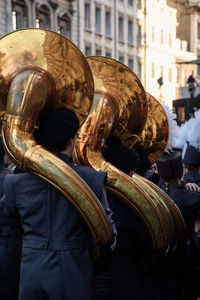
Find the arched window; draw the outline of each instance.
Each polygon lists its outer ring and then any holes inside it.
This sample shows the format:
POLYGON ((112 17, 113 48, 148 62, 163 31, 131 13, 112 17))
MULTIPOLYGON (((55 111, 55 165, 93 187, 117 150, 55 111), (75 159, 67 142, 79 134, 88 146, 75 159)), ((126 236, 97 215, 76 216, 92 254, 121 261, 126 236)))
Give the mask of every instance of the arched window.
POLYGON ((27 11, 27 7, 25 1, 21 0, 15 0, 13 1, 12 2, 12 27, 13 31, 23 28, 26 28, 28 24, 27 11))
POLYGON ((44 5, 38 6, 36 8, 36 28, 43 28, 50 29, 50 12, 48 6, 47 6, 43 4, 44 5))
POLYGON ((58 27, 57 32, 65 36, 70 39, 71 37, 71 20, 68 16, 66 12, 65 14, 62 14, 64 15, 58 17, 58 27))

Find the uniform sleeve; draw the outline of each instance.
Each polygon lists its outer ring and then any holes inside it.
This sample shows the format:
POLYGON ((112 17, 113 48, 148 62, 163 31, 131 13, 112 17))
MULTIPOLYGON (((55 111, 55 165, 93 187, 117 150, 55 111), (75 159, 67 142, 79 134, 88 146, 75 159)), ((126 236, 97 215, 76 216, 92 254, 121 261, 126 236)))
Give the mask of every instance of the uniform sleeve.
POLYGON ((107 200, 107 196, 105 188, 103 186, 101 194, 99 199, 105 211, 109 221, 110 225, 112 229, 112 238, 113 240, 111 246, 113 252, 116 246, 117 230, 114 222, 112 218, 113 213, 112 212, 110 208, 107 200))

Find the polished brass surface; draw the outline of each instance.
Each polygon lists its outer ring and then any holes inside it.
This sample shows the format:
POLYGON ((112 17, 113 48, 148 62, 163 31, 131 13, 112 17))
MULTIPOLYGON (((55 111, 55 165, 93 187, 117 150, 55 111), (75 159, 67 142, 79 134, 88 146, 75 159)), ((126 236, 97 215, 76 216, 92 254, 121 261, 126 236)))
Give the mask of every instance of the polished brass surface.
POLYGON ((94 56, 95 57, 87 57, 87 60, 91 68, 93 75, 95 87, 95 93, 100 93, 106 96, 112 97, 113 101, 115 104, 115 108, 114 112, 117 118, 117 121, 111 130, 110 134, 119 138, 124 146, 131 147, 135 143, 142 132, 144 128, 147 116, 147 103, 146 94, 142 85, 138 78, 129 68, 115 60, 110 58, 94 56))
MULTIPOLYGON (((152 165, 154 163, 159 159, 163 153, 167 145, 169 134, 169 125, 167 116, 162 106, 153 96, 146 92, 148 105, 148 114, 146 123, 140 139, 137 144, 147 156, 152 165)), ((133 178, 136 182, 143 184, 147 182, 147 190, 150 195, 150 192, 148 186, 152 188, 155 192, 155 202, 159 198, 159 202, 162 203, 164 202, 167 207, 162 213, 164 215, 169 215, 165 216, 166 228, 166 232, 170 243, 184 244, 187 240, 187 232, 184 220, 180 211, 173 201, 169 198, 167 194, 162 191, 158 186, 154 184, 150 181, 134 173, 133 178), (170 224, 167 223, 171 219, 171 227, 174 227, 174 235, 170 234, 170 224), (169 216, 170 213, 171 218, 169 216)))
POLYGON ((139 185, 137 186, 142 186, 151 198, 158 208, 161 214, 164 221, 166 236, 168 242, 172 247, 177 244, 175 243, 177 242, 175 233, 175 229, 173 220, 170 209, 172 205, 168 207, 167 203, 166 203, 162 194, 157 192, 157 188, 155 190, 151 184, 149 184, 149 180, 147 180, 144 178, 134 173, 132 177, 132 179, 139 185))
MULTIPOLYGON (((146 181, 149 186, 151 186, 162 199, 165 203, 169 210, 172 217, 174 226, 175 232, 176 243, 179 245, 183 245, 187 243, 188 237, 186 225, 182 214, 178 207, 177 206, 174 202, 165 192, 152 182, 142 177, 142 180, 146 181)), ((135 174, 133 175, 139 177, 141 177, 139 175, 135 174)))
POLYGON ((1 39, 0 50, 0 80, 1 110, 5 109, 9 87, 12 80, 20 71, 30 69, 38 71, 45 74, 49 79, 51 90, 50 99, 48 99, 48 105, 53 101, 52 105, 65 105, 70 109, 74 110, 78 116, 81 123, 82 124, 85 120, 91 107, 94 94, 94 84, 92 74, 89 66, 85 58, 78 48, 70 41, 57 33, 48 30, 36 29, 25 29, 9 34, 1 39))
POLYGON ((146 92, 148 107, 148 113, 146 123, 143 131, 141 135, 140 139, 137 143, 137 146, 142 149, 142 150, 147 156, 149 161, 153 164, 160 158, 164 151, 167 145, 169 136, 169 125, 167 116, 162 106, 153 96, 146 92))
MULTIPOLYGON (((141 131, 142 126, 138 126, 140 121, 135 122, 134 118, 140 119, 147 109, 144 103, 145 96, 143 88, 139 89, 140 86, 138 78, 135 82, 136 88, 134 84, 134 79, 130 80, 132 72, 129 70, 128 74, 129 82, 133 82, 132 83, 128 94, 127 89, 127 84, 122 75, 126 74, 127 67, 114 60, 102 57, 91 57, 87 58, 94 76, 95 88, 95 94, 92 108, 88 117, 80 129, 78 135, 76 144, 75 159, 79 164, 87 165, 92 167, 97 170, 107 171, 108 175, 107 189, 118 196, 137 213, 144 222, 150 235, 152 249, 156 250, 165 249, 169 245, 168 237, 169 233, 165 232, 167 224, 164 216, 162 216, 160 207, 162 206, 162 212, 166 207, 164 204, 154 200, 148 193, 144 185, 136 183, 133 179, 104 160, 101 153, 104 145, 108 136, 113 135, 119 137, 124 145, 129 146, 133 145, 136 140, 134 135, 138 136, 141 131), (128 122, 130 115, 133 119, 131 125, 128 122), (139 103, 142 98, 143 100, 142 104, 139 103), (137 93, 133 92, 135 88, 137 93), (132 98, 131 94, 135 95, 132 98), (128 130, 125 129, 128 125, 128 130)), ((173 229, 170 225, 171 231, 173 237, 173 229)), ((134 74, 132 78, 137 78, 134 74)))
POLYGON ((2 118, 2 135, 4 144, 9 155, 14 163, 18 166, 42 178, 55 187, 67 197, 78 210, 86 221, 95 242, 105 242, 111 239, 111 229, 106 215, 102 206, 94 194, 85 182, 66 164, 61 160, 36 143, 32 136, 34 128, 37 124, 38 117, 47 107, 52 106, 63 105, 70 109, 74 109, 82 125, 89 112, 93 99, 94 87, 92 75, 88 64, 84 57, 77 47, 64 37, 54 32, 38 29, 27 29, 9 34, 0 40, 0 80, 1 108, 5 113, 2 118))

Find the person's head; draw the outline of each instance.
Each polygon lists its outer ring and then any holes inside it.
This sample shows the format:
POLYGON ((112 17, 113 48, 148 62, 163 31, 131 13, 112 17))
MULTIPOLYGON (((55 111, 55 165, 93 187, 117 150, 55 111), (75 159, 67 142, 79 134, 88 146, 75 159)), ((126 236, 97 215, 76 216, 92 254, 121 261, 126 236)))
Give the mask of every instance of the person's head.
POLYGON ((136 171, 137 174, 144 177, 146 176, 146 172, 148 171, 151 166, 151 164, 146 155, 142 153, 139 153, 140 159, 140 163, 137 168, 136 171))
POLYGON ((150 169, 151 165, 150 161, 149 161, 147 156, 144 152, 142 148, 141 148, 136 145, 138 144, 134 145, 133 149, 135 149, 136 150, 138 154, 140 159, 139 158, 139 163, 135 171, 137 174, 143 177, 145 177, 147 171, 150 169))
POLYGON ((104 149, 103 153, 102 153, 105 160, 109 162, 117 168, 130 176, 132 176, 133 172, 137 167, 139 163, 139 155, 138 155, 136 150, 134 149, 130 149, 122 145, 113 145, 115 146, 110 146, 104 149))
POLYGON ((76 115, 75 112, 64 107, 58 107, 56 108, 51 108, 40 116, 38 129, 35 130, 33 135, 37 143, 43 146, 52 152, 62 152, 69 148, 68 155, 71 156, 74 148, 76 134, 79 128, 79 120, 76 115))
POLYGON ((187 147, 183 158, 184 167, 185 167, 187 172, 198 171, 200 167, 200 151, 192 146, 189 145, 189 143, 187 143, 187 147))
POLYGON ((165 152, 156 163, 158 173, 162 180, 168 183, 170 183, 174 181, 180 182, 181 179, 183 174, 183 165, 181 153, 179 151, 175 151, 171 153, 167 153, 165 152))

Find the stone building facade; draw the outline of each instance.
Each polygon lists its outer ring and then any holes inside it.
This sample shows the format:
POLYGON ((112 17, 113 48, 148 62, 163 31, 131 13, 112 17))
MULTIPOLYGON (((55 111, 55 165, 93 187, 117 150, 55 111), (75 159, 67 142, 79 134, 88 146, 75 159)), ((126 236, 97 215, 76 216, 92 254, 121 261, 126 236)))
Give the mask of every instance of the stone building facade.
POLYGON ((77 36, 76 31, 72 32, 76 26, 76 1, 70 0, 69 1, 61 0, 56 1, 54 0, 0 0, 0 37, 6 34, 15 30, 29 27, 30 28, 46 28, 60 33, 73 40, 77 43, 77 36))
POLYGON ((177 61, 185 61, 197 58, 200 54, 200 16, 197 1, 193 0, 89 0, 0 0, 0 38, 8 33, 18 29, 30 27, 46 28, 61 33, 77 45, 84 55, 88 56, 93 55, 99 55, 113 58, 125 64, 137 74, 144 86, 145 90, 169 105, 171 105, 172 100, 182 96, 181 92, 186 84, 186 80, 189 74, 194 70, 200 77, 200 67, 196 72, 195 66, 185 65, 178 65, 177 61), (162 78, 162 86, 158 84, 158 78, 162 78), (183 29, 184 24, 188 25, 183 29), (188 4, 193 1, 193 5, 188 4))
POLYGON ((80 20, 79 24, 80 32, 80 49, 87 55, 99 55, 111 57, 127 65, 131 69, 140 77, 141 75, 141 62, 138 56, 138 49, 141 43, 141 26, 138 20, 138 15, 141 14, 141 1, 125 0, 80 0, 78 10, 80 14, 80 20))
POLYGON ((143 40, 144 38, 143 46, 139 49, 143 58, 143 68, 142 81, 147 91, 166 104, 171 106, 171 99, 181 98, 182 87, 186 87, 187 78, 191 72, 194 66, 184 65, 178 65, 177 62, 190 60, 196 58, 195 54, 189 51, 187 41, 177 37, 177 28, 178 24, 177 19, 177 9, 171 5, 165 0, 151 0, 145 1, 142 2, 143 18, 143 40))

